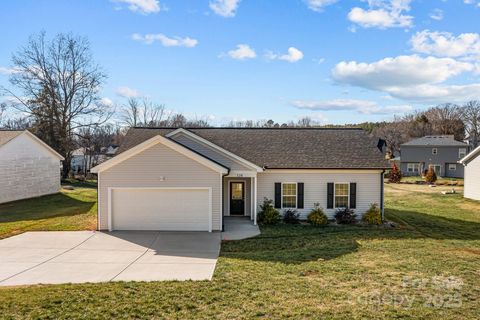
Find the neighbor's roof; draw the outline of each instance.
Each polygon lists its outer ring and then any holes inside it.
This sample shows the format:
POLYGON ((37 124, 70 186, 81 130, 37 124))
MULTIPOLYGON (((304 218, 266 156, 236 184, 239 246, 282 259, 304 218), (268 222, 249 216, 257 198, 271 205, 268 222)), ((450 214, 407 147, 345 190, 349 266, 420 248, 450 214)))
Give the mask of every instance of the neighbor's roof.
POLYGON ((17 130, 0 130, 0 146, 4 145, 5 144, 14 138, 22 134, 25 131, 17 130))
MULTIPOLYGON (((184 128, 187 130, 236 155, 261 167, 273 169, 322 169, 377 169, 390 168, 382 153, 377 147, 378 139, 371 137, 362 129, 350 128, 344 129, 326 128, 204 128, 184 128)), ((178 128, 131 128, 126 135, 124 143, 120 147, 118 153, 119 154, 157 135, 164 136, 178 128)))
POLYGON ((425 136, 420 138, 414 139, 406 143, 402 144, 402 146, 457 146, 462 146, 466 147, 467 145, 466 143, 455 140, 453 136, 449 135, 436 135, 434 136, 425 136))

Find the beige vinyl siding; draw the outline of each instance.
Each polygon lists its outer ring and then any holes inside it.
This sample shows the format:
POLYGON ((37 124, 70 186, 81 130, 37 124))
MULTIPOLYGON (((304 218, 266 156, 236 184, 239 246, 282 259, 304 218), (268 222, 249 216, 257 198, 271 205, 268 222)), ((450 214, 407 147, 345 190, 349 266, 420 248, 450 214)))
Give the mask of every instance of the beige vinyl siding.
POLYGON ((172 139, 205 156, 213 160, 218 162, 232 170, 252 170, 252 168, 248 167, 241 163, 237 160, 230 157, 211 147, 204 143, 194 139, 182 133, 178 133, 171 137, 172 139))
POLYGON ((60 186, 60 160, 42 145, 35 141, 26 134, 22 134, 0 147, 0 203, 41 196, 59 192, 60 186))
POLYGON ((251 178, 237 178, 224 178, 223 195, 224 195, 223 208, 225 217, 230 215, 229 207, 230 208, 229 204, 230 196, 230 182, 234 181, 243 182, 245 183, 245 215, 250 217, 251 213, 251 178))
POLYGON ((115 187, 212 187, 212 230, 221 230, 221 210, 220 206, 221 192, 221 174, 174 150, 160 143, 158 143, 150 148, 100 173, 99 192, 99 229, 103 230, 108 229, 108 188, 115 187), (164 181, 160 178, 163 177, 164 181))
MULTIPOLYGON (((314 203, 318 202, 329 218, 333 218, 336 209, 327 209, 327 182, 340 183, 349 183, 353 182, 357 183, 357 194, 356 199, 357 203, 355 211, 357 214, 362 215, 369 208, 370 204, 375 203, 380 204, 381 198, 381 183, 380 177, 381 171, 377 170, 344 170, 307 170, 303 172, 300 170, 268 170, 258 174, 258 184, 257 205, 260 205, 265 197, 274 201, 274 186, 275 182, 304 182, 304 209, 298 209, 302 219, 306 219, 307 215, 314 206, 314 203)), ((261 210, 258 206, 257 210, 261 210)))
POLYGON ((480 156, 475 156, 477 157, 467 163, 465 167, 464 190, 464 196, 471 199, 480 200, 480 156))

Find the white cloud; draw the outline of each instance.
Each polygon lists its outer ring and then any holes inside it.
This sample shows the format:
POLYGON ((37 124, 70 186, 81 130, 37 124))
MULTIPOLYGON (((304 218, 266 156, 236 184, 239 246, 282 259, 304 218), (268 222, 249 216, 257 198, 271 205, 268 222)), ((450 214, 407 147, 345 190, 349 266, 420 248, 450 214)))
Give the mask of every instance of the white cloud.
POLYGON ((152 13, 156 13, 160 11, 161 9, 160 5, 158 0, 110 0, 113 2, 121 4, 126 4, 129 10, 133 12, 141 13, 146 15, 152 13))
POLYGON ((102 106, 108 107, 112 107, 114 104, 112 100, 106 97, 104 97, 100 99, 99 104, 102 106))
POLYGON ((445 57, 462 57, 469 56, 480 57, 480 34, 476 33, 465 33, 455 36, 451 33, 447 32, 440 32, 425 30, 424 31, 418 32, 411 38, 410 42, 412 46, 412 50, 416 52, 445 57))
POLYGON ((467 84, 457 85, 443 84, 446 80, 466 72, 476 72, 478 67, 471 63, 458 61, 451 58, 421 57, 414 55, 410 56, 401 56, 393 58, 386 58, 373 63, 339 62, 332 71, 332 77, 340 83, 352 85, 372 90, 380 91, 388 94, 393 97, 409 101, 438 103, 447 101, 452 102, 464 101, 469 99, 478 98, 480 84, 467 84))
POLYGON ((140 95, 138 91, 134 89, 124 86, 122 87, 118 87, 115 92, 118 95, 125 98, 134 98, 139 96, 140 95))
POLYGON ((21 71, 15 68, 1 67, 0 68, 0 74, 6 75, 10 75, 15 73, 19 73, 21 71))
POLYGON ((378 28, 383 29, 395 27, 399 27, 408 28, 413 26, 413 17, 409 15, 405 15, 404 12, 410 11, 410 4, 411 0, 368 0, 368 9, 357 7, 352 8, 348 15, 349 20, 365 28, 378 28))
POLYGON ((474 67, 471 63, 460 62, 450 58, 421 57, 417 55, 401 56, 391 58, 386 58, 376 62, 370 63, 359 63, 355 61, 347 62, 343 61, 337 64, 332 71, 332 75, 335 80, 339 82, 376 90, 391 87, 403 87, 431 83, 439 83, 444 81, 453 76, 455 76, 467 71, 473 71, 474 67))
POLYGON ((337 0, 304 0, 308 6, 308 8, 314 11, 321 12, 325 7, 333 4, 339 1, 337 0))
POLYGON ((287 54, 280 55, 272 52, 267 52, 266 56, 265 57, 270 60, 280 60, 287 61, 291 63, 297 62, 303 59, 304 55, 301 51, 294 47, 290 47, 287 54))
POLYGON ((190 48, 194 47, 198 44, 198 40, 188 37, 183 38, 179 37, 174 37, 172 38, 160 33, 156 34, 148 34, 142 35, 135 32, 132 36, 133 40, 142 42, 149 45, 156 41, 160 42, 163 46, 168 47, 186 47, 190 48))
POLYGON ((412 106, 408 105, 401 105, 379 106, 376 102, 368 100, 344 99, 337 99, 333 100, 296 100, 291 102, 291 105, 297 108, 318 111, 355 111, 362 114, 381 114, 404 113, 412 110, 412 106))
POLYGON ((437 8, 438 9, 434 9, 429 15, 431 19, 439 21, 444 19, 444 14, 442 10, 437 8))
POLYGON ((474 5, 480 8, 480 1, 476 0, 464 0, 463 2, 466 4, 470 5, 474 5))
POLYGON ((234 59, 241 60, 251 59, 256 58, 256 54, 255 50, 248 45, 246 44, 240 44, 236 46, 236 49, 228 51, 227 55, 234 59))
POLYGON ((210 10, 211 9, 212 10, 218 15, 225 17, 234 17, 238 8, 240 1, 241 0, 214 0, 209 3, 210 10))

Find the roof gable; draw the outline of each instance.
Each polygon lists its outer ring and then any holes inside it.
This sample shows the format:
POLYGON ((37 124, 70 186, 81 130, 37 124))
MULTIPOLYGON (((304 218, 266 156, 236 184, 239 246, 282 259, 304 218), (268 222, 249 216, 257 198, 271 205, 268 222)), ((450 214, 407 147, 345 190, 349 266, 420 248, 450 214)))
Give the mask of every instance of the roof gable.
POLYGON ((228 173, 229 169, 214 161, 190 149, 160 135, 157 135, 135 146, 113 158, 102 163, 91 169, 91 173, 98 173, 106 170, 160 143, 172 149, 177 152, 186 156, 216 171, 224 174, 228 173))
MULTIPOLYGON (((378 139, 371 137, 364 131, 360 129, 312 128, 281 128, 277 129, 265 128, 187 128, 190 132, 262 168, 273 169, 382 169, 390 167, 382 153, 377 147, 378 139)), ((125 142, 120 146, 119 153, 120 154, 156 135, 166 136, 177 128, 131 128, 126 135, 125 142)))
POLYGON ((0 148, 8 143, 9 143, 19 136, 25 136, 32 140, 39 145, 45 149, 51 154, 56 157, 60 160, 64 160, 64 157, 57 152, 52 148, 36 136, 27 130, 19 131, 1 131, 0 129, 0 148))

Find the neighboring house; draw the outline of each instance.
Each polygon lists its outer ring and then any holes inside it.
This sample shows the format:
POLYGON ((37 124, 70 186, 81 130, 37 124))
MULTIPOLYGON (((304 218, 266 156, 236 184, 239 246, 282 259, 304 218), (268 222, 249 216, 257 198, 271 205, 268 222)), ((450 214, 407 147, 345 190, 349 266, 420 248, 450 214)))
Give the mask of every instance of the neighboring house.
POLYGON ((361 217, 373 202, 379 204, 383 213, 383 173, 390 166, 377 146, 378 140, 368 136, 362 129, 284 129, 194 128, 190 129, 144 128, 132 128, 128 132, 117 156, 91 169, 92 173, 98 173, 99 202, 98 207, 98 228, 102 230, 192 230, 214 231, 222 229, 224 216, 247 216, 256 223, 259 207, 265 198, 274 200, 275 207, 282 212, 289 208, 298 210, 304 220, 317 202, 323 207, 327 215, 332 219, 337 208, 350 207, 361 217))
POLYGON ((60 188, 60 180, 61 162, 64 158, 30 132, 26 131, 4 131, 0 130, 0 203, 41 196, 58 192, 60 188))
POLYGON ((91 168, 113 157, 118 149, 118 146, 112 145, 107 147, 103 147, 100 153, 95 154, 91 155, 85 148, 79 148, 75 150, 72 154, 71 163, 71 169, 74 174, 78 174, 85 173, 89 172, 91 168))
POLYGON ((437 135, 435 136, 426 136, 421 138, 415 139, 401 145, 401 164, 400 168, 404 176, 418 176, 431 167, 435 170, 437 176, 441 177, 464 178, 464 169, 462 165, 458 164, 459 160, 466 156, 468 152, 468 144, 455 140, 453 136, 447 135, 437 135))
POLYGON ((464 167, 465 174, 464 187, 464 197, 477 200, 480 200, 480 147, 478 147, 470 153, 459 161, 464 167))

